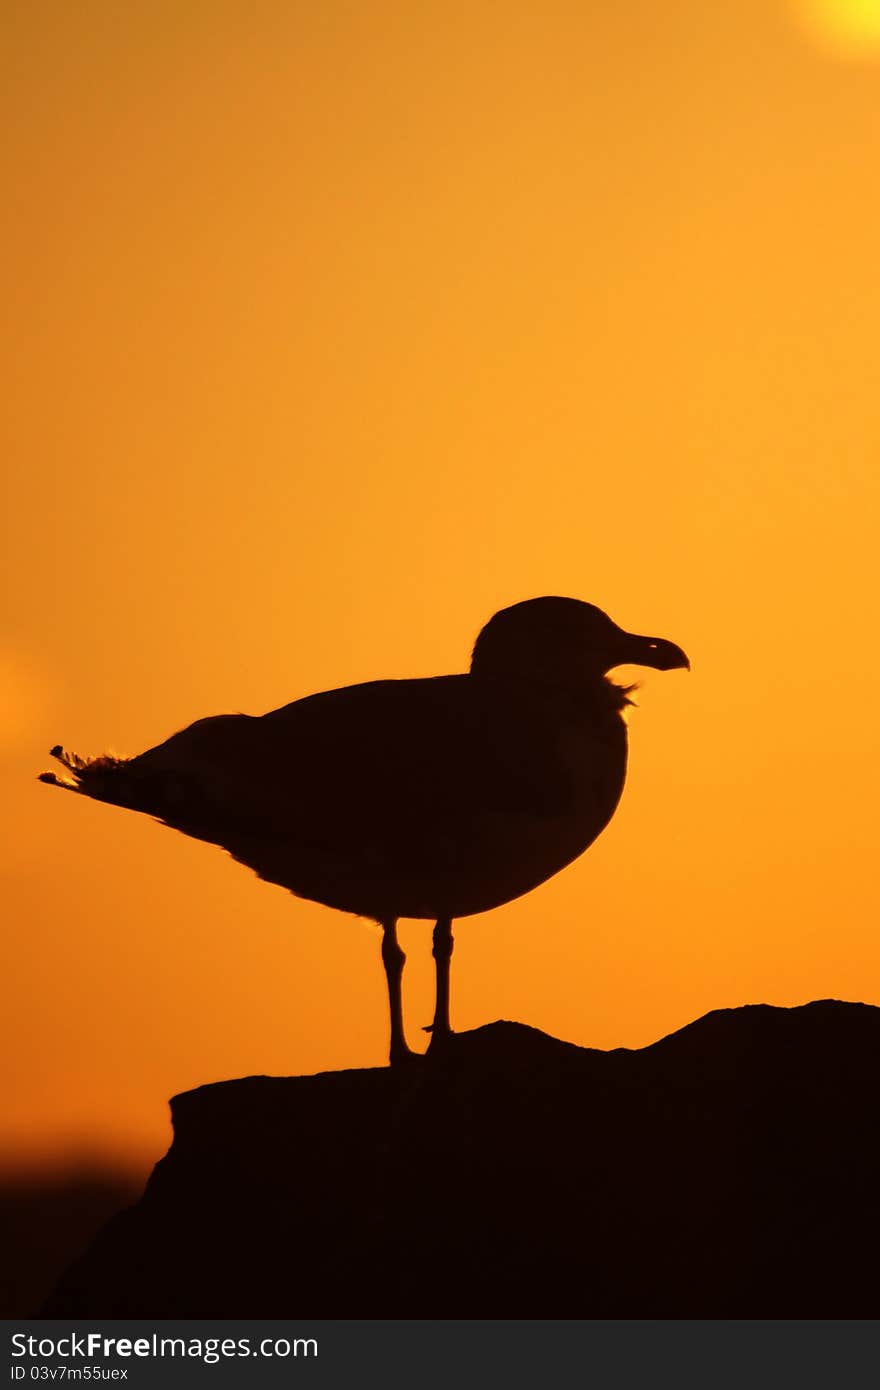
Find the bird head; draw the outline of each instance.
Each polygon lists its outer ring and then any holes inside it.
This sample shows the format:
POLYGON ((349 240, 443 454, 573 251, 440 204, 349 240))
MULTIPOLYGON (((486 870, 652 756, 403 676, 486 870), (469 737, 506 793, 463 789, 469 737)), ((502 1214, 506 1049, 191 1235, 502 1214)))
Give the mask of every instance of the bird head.
POLYGON ((613 668, 627 663, 663 670, 689 667, 689 660, 681 648, 668 640, 629 633, 615 624, 600 608, 576 599, 549 596, 523 601, 496 613, 482 629, 475 643, 471 664, 472 674, 528 677, 559 685, 576 686, 597 680, 613 668))

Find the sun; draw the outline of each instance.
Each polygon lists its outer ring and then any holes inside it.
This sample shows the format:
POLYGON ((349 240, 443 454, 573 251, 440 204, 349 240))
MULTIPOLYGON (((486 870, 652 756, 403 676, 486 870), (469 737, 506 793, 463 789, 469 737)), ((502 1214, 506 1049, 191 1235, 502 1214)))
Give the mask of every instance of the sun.
POLYGON ((809 33, 824 46, 843 56, 880 56, 880 0, 795 0, 796 8, 809 33))

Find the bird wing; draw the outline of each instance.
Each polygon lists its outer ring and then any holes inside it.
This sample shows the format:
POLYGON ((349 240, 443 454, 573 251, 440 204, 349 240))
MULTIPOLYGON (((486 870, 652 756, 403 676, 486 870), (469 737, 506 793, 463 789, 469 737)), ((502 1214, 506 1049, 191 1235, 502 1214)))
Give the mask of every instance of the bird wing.
POLYGON ((553 724, 539 702, 509 698, 507 683, 482 682, 465 675, 426 679, 372 682, 309 696, 260 717, 225 715, 199 721, 128 765, 146 779, 161 779, 164 794, 154 813, 184 832, 222 843, 233 833, 284 839, 329 849, 371 840, 399 847, 411 839, 420 824, 465 826, 469 817, 495 813, 564 814, 571 800, 571 777, 559 752, 553 724))
POLYGON ((344 826, 361 832, 365 822, 383 826, 396 843, 426 814, 435 825, 446 817, 459 819, 470 812, 562 810, 568 791, 564 767, 553 755, 552 728, 533 711, 512 706, 501 691, 463 675, 428 679, 375 682, 309 697, 263 717, 258 735, 265 738, 264 755, 281 779, 271 797, 272 812, 300 823, 312 842, 337 843, 344 826))
POLYGON ((259 717, 225 715, 199 721, 147 753, 113 768, 115 792, 103 798, 152 814, 185 834, 222 846, 264 878, 298 894, 363 916, 466 916, 521 895, 577 857, 607 823, 622 789, 626 758, 625 730, 616 713, 585 710, 538 684, 462 676, 370 683, 311 696, 259 717))

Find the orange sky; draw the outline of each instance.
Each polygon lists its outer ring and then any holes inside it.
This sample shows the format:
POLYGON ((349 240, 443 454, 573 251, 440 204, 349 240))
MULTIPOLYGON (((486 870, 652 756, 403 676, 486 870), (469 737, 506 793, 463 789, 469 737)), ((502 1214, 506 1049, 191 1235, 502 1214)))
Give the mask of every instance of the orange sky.
MULTIPOLYGON (((632 721, 630 781, 614 823, 581 861, 524 900, 459 925, 453 969, 453 1026, 513 1017, 587 1046, 643 1045, 714 1007, 834 996, 880 1003, 875 837, 880 659, 877 631, 880 56, 816 37, 819 10, 771 0, 600 5, 469 1, 109 5, 7 7, 4 182, 12 203, 4 296, 15 326, 6 344, 4 607, 0 661, 5 976, 3 1122, 8 1154, 59 1159, 78 1151, 154 1159, 166 1145, 168 1095, 220 1077, 382 1064, 387 1020, 377 929, 267 887, 220 852, 122 811, 55 793, 35 780, 54 741, 82 751, 137 752, 205 713, 267 710, 315 690, 362 680, 464 669, 476 630, 498 606, 548 591, 597 601, 621 624, 682 643, 694 672, 647 675, 632 721)), ((432 1015, 430 928, 405 923, 407 1023, 413 1040, 432 1015)))

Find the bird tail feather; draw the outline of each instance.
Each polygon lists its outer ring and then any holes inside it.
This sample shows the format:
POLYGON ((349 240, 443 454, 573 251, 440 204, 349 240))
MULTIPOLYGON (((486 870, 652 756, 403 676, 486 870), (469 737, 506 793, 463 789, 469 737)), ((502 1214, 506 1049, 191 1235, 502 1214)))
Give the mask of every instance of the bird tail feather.
POLYGON ((71 776, 64 777, 52 772, 39 773, 39 781, 84 794, 96 799, 126 805, 126 777, 122 775, 130 760, 107 754, 87 758, 65 749, 60 745, 54 745, 49 754, 58 761, 71 776))

